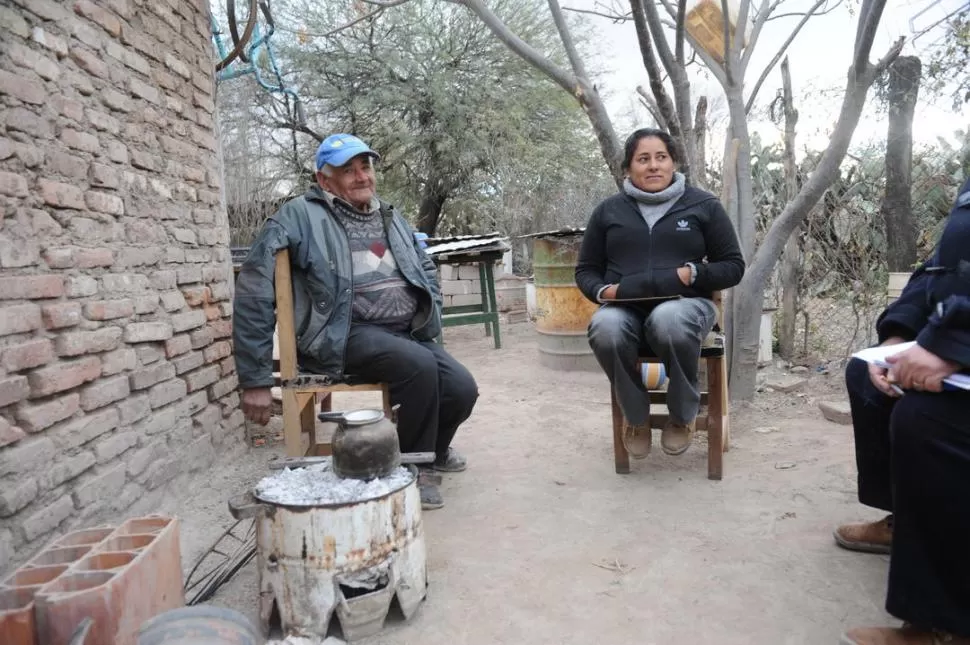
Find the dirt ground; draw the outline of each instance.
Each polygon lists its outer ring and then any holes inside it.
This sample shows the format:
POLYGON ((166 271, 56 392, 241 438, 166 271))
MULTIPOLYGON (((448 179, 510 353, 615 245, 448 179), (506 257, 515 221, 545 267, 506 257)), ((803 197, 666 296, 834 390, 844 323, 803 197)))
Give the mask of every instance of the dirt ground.
MULTIPOLYGON (((461 428, 454 445, 470 459, 467 472, 444 477, 444 509, 424 513, 431 585, 428 599, 410 622, 395 621, 365 644, 481 645, 498 643, 638 645, 688 643, 727 645, 834 644, 847 626, 893 622, 883 609, 888 556, 854 554, 835 547, 830 533, 839 522, 880 517, 857 504, 851 428, 824 421, 815 406, 816 398, 832 399, 842 374, 814 374, 801 395, 762 393, 753 405, 732 409, 732 449, 725 457, 725 477, 720 483, 706 480, 706 441, 702 436, 686 455, 675 459, 662 454, 656 432, 654 453, 623 477, 613 471, 608 387, 601 372, 557 372, 540 366, 532 324, 503 325, 503 348, 497 352, 478 326, 446 330, 447 347, 475 373, 482 394, 473 417, 461 428)), ((279 445, 255 448, 167 507, 183 518, 183 562, 186 570, 231 520, 225 500, 253 485, 267 471, 266 462, 282 451, 279 445)), ((238 609, 256 620, 257 573, 253 562, 222 587, 211 603, 238 609)), ((352 405, 380 403, 359 394, 336 400, 352 405)))

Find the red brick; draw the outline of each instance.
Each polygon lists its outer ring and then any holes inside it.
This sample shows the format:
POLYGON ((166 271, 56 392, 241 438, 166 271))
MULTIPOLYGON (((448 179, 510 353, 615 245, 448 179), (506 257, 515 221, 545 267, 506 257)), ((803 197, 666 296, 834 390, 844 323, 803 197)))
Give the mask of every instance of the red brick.
POLYGON ((114 261, 114 257, 113 253, 110 249, 98 248, 79 248, 74 252, 78 268, 111 267, 114 261))
POLYGON ((14 345, 8 346, 3 349, 0 364, 9 372, 15 372, 40 366, 50 362, 55 358, 52 341, 45 339, 37 339, 14 345))
POLYGON ((58 329, 73 326, 78 324, 82 321, 81 310, 81 304, 73 302, 60 303, 45 305, 41 310, 44 326, 48 329, 58 329))
POLYGON ((18 427, 12 425, 2 417, 0 417, 0 448, 10 445, 26 437, 26 433, 18 427))
POLYGON ((28 397, 29 391, 28 379, 23 376, 11 376, 0 379, 0 408, 22 400, 28 397))
POLYGON ((90 320, 96 320, 101 321, 129 317, 134 314, 134 302, 128 298, 121 300, 113 300, 89 302, 84 305, 84 316, 90 320))
POLYGON ((92 185, 112 189, 118 188, 120 184, 120 172, 110 166, 97 163, 92 163, 89 170, 89 174, 91 179, 92 185))
POLYGON ((0 278, 0 299, 27 299, 56 298, 64 295, 64 278, 59 275, 33 275, 29 276, 20 276, 4 278, 0 278))
POLYGON ((175 366, 176 374, 179 375, 202 366, 205 364, 203 353, 197 351, 192 352, 178 357, 172 360, 172 364, 175 366))
POLYGON ((74 415, 79 409, 80 398, 78 394, 73 393, 39 404, 32 405, 28 404, 22 404, 16 408, 16 417, 21 426, 29 432, 36 433, 74 415))
POLYGON ((89 381, 97 379, 101 374, 101 362, 96 356, 83 359, 55 364, 36 370, 28 375, 31 398, 45 396, 70 389, 89 381))
POLYGON ((212 331, 212 337, 217 339, 220 338, 227 338, 232 336, 232 325, 230 320, 219 320, 217 321, 211 322, 206 326, 212 331))
POLYGON ((201 327, 206 324, 206 318, 204 312, 199 310, 193 310, 171 316, 171 323, 174 332, 178 333, 201 327))
POLYGON ((192 345, 190 336, 185 334, 175 336, 165 341, 165 352, 166 358, 171 358, 185 353, 192 350, 192 345))
POLYGON ((77 356, 85 354, 104 352, 116 349, 121 342, 122 332, 121 327, 107 327, 93 331, 79 331, 60 334, 55 341, 55 346, 59 356, 77 356))
POLYGON ((74 248, 70 247, 55 247, 46 249, 43 254, 43 258, 49 269, 61 269, 72 268, 75 264, 74 248))
POLYGON ((29 79, 23 75, 15 75, 0 69, 0 94, 6 94, 25 102, 36 105, 41 105, 47 100, 47 94, 42 83, 29 79))
POLYGON ((85 205, 83 191, 76 187, 71 185, 44 179, 40 179, 38 183, 41 197, 46 204, 59 208, 70 208, 80 210, 85 210, 85 205))
POLYGON ((225 376, 234 373, 236 370, 235 366, 234 357, 230 356, 230 357, 224 360, 220 364, 221 372, 223 376, 225 376))
POLYGON ((80 15, 94 22, 100 26, 114 37, 117 38, 121 35, 121 22, 110 12, 86 0, 78 0, 74 5, 75 12, 80 15))
POLYGON ((221 341, 212 344, 204 350, 205 362, 210 363, 216 362, 229 356, 232 354, 232 347, 228 341, 221 341))
POLYGON ((91 210, 102 213, 119 216, 124 214, 124 203, 121 197, 98 191, 90 191, 85 194, 85 199, 86 203, 91 210))
POLYGON ((209 392, 210 400, 216 401, 236 390, 238 386, 238 378, 234 373, 218 381, 210 387, 209 392))
POLYGON ((192 307, 195 307, 208 302, 210 292, 207 287, 194 287, 190 288, 182 289, 182 293, 185 299, 186 304, 192 307))
POLYGON ((221 312, 217 306, 208 306, 204 308, 204 310, 206 316, 206 320, 210 322, 221 318, 221 312))
POLYGON ((71 58, 84 70, 94 76, 102 78, 107 78, 108 74, 108 68, 99 57, 80 47, 72 47, 70 54, 71 58))
POLYGON ((166 322, 144 322, 142 323, 131 323, 125 329, 124 340, 128 343, 153 342, 167 340, 173 336, 172 327, 170 323, 166 322))
POLYGON ((28 195, 28 184, 26 178, 15 173, 5 172, 0 172, 0 194, 18 197, 24 197, 28 195))
POLYGON ((31 331, 41 326, 41 309, 38 305, 30 303, 21 305, 5 307, 0 308, 0 336, 31 331))

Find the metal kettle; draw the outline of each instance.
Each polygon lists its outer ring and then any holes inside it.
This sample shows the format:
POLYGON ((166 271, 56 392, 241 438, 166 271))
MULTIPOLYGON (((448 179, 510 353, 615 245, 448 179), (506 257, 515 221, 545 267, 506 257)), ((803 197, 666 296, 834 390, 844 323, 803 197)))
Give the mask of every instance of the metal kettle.
MULTIPOLYGON (((360 409, 355 410, 319 413, 318 417, 321 421, 338 423, 332 439, 332 467, 336 475, 343 478, 366 480, 389 476, 401 463, 401 454, 395 419, 388 419, 380 409, 360 409)), ((399 406, 395 406, 392 410, 394 417, 399 406)))

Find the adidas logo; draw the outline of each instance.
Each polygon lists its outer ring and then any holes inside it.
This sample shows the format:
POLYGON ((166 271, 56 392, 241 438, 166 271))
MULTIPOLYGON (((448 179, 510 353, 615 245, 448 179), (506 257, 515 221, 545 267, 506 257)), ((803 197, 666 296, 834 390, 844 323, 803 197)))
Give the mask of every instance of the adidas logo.
POLYGON ((688 220, 682 219, 677 222, 677 229, 675 230, 682 231, 689 231, 690 229, 688 220))

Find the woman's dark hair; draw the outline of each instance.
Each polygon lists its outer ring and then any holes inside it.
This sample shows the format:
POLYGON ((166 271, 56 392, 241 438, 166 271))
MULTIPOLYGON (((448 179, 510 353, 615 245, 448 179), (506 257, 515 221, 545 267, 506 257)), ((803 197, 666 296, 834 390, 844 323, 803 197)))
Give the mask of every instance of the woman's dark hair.
POLYGON ((674 163, 679 163, 680 159, 678 158, 677 149, 674 138, 668 132, 655 128, 642 128, 633 132, 627 139, 624 146, 624 155, 622 163, 622 170, 628 170, 632 162, 638 144, 641 139, 652 137, 660 139, 664 143, 668 153, 674 163))

